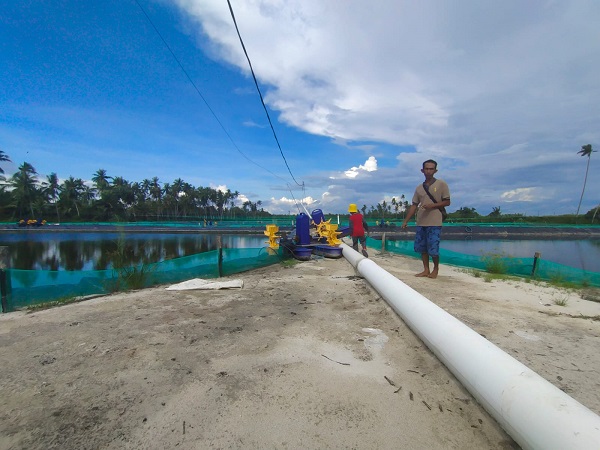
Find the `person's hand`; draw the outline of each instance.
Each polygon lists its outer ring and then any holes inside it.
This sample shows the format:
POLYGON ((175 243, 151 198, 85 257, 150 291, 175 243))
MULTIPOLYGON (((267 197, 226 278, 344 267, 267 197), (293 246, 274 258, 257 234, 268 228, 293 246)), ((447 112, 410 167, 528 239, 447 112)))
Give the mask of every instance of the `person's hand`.
POLYGON ((402 229, 407 228, 407 223, 405 222, 403 222, 401 226, 402 229))

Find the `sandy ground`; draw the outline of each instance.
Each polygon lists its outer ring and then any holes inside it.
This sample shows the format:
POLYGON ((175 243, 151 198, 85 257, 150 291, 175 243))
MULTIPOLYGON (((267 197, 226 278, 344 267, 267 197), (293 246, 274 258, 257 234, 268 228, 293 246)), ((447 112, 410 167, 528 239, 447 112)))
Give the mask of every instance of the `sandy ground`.
MULTIPOLYGON (((243 289, 207 291, 167 291, 162 287, 104 297, 35 313, 17 312, 0 316, 0 449, 230 449, 509 449, 518 447, 480 406, 345 259, 333 260, 320 258, 290 266, 277 265, 227 278, 244 280, 243 289)), ((520 281, 487 281, 457 268, 442 266, 438 280, 413 277, 421 269, 420 260, 370 251, 374 261, 592 410, 600 415, 600 303, 582 299, 578 293, 520 281)))

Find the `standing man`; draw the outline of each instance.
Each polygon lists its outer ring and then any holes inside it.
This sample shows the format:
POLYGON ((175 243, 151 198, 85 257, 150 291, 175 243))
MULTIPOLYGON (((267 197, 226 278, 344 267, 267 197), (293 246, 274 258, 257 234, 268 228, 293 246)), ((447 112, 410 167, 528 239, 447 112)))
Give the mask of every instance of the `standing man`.
POLYGON ((439 247, 443 218, 441 210, 451 204, 449 188, 445 181, 433 177, 437 171, 437 162, 431 159, 423 162, 421 171, 425 177, 424 183, 416 187, 412 202, 406 217, 402 224, 402 228, 406 228, 409 221, 417 211, 417 227, 414 245, 415 252, 421 253, 424 270, 414 276, 436 278, 439 270, 439 247), (433 270, 430 272, 429 259, 430 255, 433 262, 433 270))

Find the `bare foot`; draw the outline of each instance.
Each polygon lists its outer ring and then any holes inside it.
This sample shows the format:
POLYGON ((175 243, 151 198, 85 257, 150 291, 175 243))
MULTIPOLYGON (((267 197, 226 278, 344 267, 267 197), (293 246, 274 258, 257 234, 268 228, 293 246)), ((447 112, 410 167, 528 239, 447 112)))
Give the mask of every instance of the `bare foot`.
POLYGON ((428 276, 428 277, 433 279, 437 278, 438 272, 438 270, 434 269, 428 276))
POLYGON ((429 277, 430 275, 431 274, 427 271, 423 271, 423 272, 416 274, 415 273, 415 277, 429 277))

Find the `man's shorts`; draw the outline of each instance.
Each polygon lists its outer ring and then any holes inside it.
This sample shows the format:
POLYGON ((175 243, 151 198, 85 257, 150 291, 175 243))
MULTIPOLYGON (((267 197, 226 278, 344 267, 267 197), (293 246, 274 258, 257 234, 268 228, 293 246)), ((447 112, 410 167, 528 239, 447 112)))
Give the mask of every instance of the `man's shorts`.
POLYGON ((439 256, 439 246, 442 226, 417 226, 414 244, 414 251, 418 253, 426 253, 432 256, 439 256))

